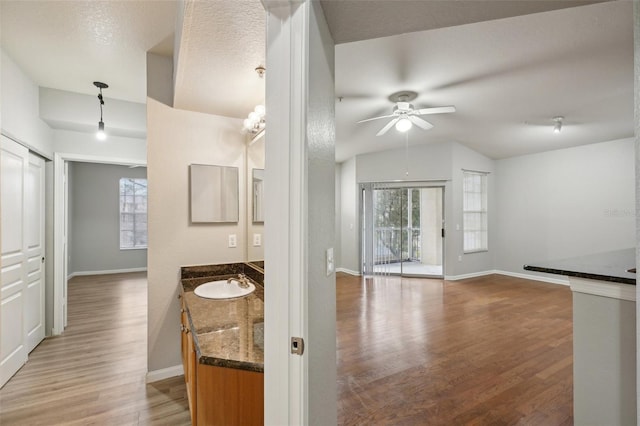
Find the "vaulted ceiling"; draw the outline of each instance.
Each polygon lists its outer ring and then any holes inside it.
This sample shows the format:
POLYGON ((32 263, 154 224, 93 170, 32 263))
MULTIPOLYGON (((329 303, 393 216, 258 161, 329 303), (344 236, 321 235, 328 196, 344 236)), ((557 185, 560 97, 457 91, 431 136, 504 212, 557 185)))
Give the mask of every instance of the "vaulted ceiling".
MULTIPOLYGON (((455 104, 458 113, 428 117, 436 127, 426 133, 411 129, 409 144, 455 140, 495 158, 632 136, 633 92, 633 49, 631 1, 616 1, 604 3, 568 0, 463 0, 459 1, 361 0, 333 0, 322 2, 329 25, 336 42, 336 95, 343 98, 336 103, 336 155, 339 162, 358 153, 392 148, 403 142, 394 131, 381 138, 374 137, 382 122, 355 124, 358 120, 390 111, 392 104, 386 97, 397 90, 415 90, 419 95, 414 104, 419 107, 455 104), (559 114, 567 118, 560 138, 550 138, 551 118, 559 114)), ((146 52, 172 55, 177 46, 175 99, 176 107, 226 116, 243 117, 264 99, 264 81, 258 78, 253 68, 265 62, 265 13, 259 0, 89 1, 1 0, 0 5, 1 47, 39 86, 96 96, 92 82, 99 79, 111 85, 104 97, 142 103, 146 102, 146 52)))

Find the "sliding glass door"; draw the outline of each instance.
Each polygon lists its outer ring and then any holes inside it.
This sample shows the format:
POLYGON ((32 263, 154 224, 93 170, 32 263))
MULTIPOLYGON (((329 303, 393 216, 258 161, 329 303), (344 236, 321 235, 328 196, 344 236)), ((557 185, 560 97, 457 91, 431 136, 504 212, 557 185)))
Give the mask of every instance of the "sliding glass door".
POLYGON ((422 186, 418 184, 373 183, 362 185, 363 267, 365 275, 393 275, 443 277, 443 187, 422 186))

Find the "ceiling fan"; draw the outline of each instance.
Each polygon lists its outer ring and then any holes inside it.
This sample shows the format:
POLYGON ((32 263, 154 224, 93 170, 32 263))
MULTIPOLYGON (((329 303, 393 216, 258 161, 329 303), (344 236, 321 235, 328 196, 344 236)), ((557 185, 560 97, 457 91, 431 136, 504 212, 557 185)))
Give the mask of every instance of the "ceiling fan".
POLYGON ((390 95, 389 99, 397 104, 393 108, 392 114, 357 121, 361 123, 386 118, 392 118, 375 136, 382 136, 395 125, 396 129, 401 132, 405 132, 409 130, 413 124, 427 131, 435 126, 418 116, 425 115, 456 112, 455 106, 433 107, 429 108, 415 109, 410 102, 417 97, 417 92, 403 91, 390 95))

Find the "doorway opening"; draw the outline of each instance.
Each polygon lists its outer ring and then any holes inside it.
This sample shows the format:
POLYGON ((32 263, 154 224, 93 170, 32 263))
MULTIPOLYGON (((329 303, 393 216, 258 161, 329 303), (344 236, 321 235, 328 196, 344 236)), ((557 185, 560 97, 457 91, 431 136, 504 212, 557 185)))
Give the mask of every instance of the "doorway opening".
POLYGON ((361 184, 363 275, 391 275, 442 278, 444 269, 444 186, 435 186, 420 182, 402 183, 390 183, 377 182, 361 184))

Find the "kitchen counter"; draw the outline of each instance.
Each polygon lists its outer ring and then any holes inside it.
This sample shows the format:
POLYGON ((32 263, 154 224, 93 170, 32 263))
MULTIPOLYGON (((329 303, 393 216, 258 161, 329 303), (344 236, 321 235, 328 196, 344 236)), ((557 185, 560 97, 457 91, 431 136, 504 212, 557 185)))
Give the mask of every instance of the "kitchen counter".
POLYGON ((536 262, 532 264, 524 265, 525 270, 555 274, 601 281, 613 282, 632 285, 636 285, 636 274, 626 270, 634 268, 636 264, 635 253, 635 248, 607 252, 554 261, 550 261, 536 262))
POLYGON ((192 334, 198 363, 202 364, 260 372, 264 372, 264 301, 263 274, 248 264, 235 263, 234 264, 186 267, 181 268, 181 294, 184 300, 189 327, 192 334), (222 300, 206 299, 195 295, 194 290, 198 285, 211 281, 234 277, 243 272, 256 286, 256 290, 249 295, 241 298, 222 300))
POLYGON ((588 424, 599 425, 623 425, 636 423, 636 277, 629 269, 636 268, 635 249, 631 248, 561 260, 535 263, 523 267, 527 270, 568 276, 572 295, 573 325, 573 395, 574 421, 576 425, 588 424))

